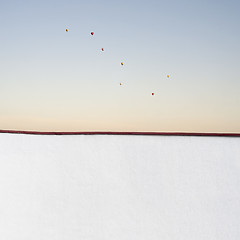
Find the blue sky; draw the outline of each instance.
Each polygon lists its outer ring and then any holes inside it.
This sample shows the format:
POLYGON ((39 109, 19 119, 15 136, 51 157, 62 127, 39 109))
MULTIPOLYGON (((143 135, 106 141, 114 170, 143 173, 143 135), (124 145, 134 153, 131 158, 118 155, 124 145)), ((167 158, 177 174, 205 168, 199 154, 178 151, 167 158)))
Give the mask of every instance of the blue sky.
POLYGON ((99 130, 126 131, 184 131, 207 132, 240 132, 240 77, 239 68, 240 58, 239 1, 149 1, 0 1, 1 40, 0 73, 0 129, 67 131, 99 130), (69 33, 64 31, 69 27, 69 33), (94 36, 89 35, 94 30, 94 36), (119 65, 123 60, 124 66, 119 65), (103 46, 105 51, 101 52, 103 46), (169 74, 170 78, 165 77, 169 74))

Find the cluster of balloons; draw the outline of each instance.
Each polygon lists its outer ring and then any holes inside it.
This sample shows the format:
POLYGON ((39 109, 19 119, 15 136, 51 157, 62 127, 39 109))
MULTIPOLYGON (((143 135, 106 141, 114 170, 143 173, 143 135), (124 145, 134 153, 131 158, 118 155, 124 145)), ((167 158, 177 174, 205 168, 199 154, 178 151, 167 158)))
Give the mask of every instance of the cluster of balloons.
MULTIPOLYGON (((156 93, 152 92, 152 96, 156 95, 154 94, 156 93)), ((170 75, 167 75, 168 80, 170 77, 170 75)))
MULTIPOLYGON (((70 29, 66 28, 66 32, 69 32, 69 30, 70 29)), ((94 32, 89 33, 93 36, 94 34, 94 32)), ((156 93, 152 92, 152 96, 156 95, 154 94, 156 93)), ((124 62, 121 62, 122 67, 124 64, 124 62)), ((101 48, 101 51, 104 51, 104 48, 101 48)), ((170 75, 167 75, 167 78, 170 78, 170 75)), ((124 84, 120 83, 120 86, 124 84)))

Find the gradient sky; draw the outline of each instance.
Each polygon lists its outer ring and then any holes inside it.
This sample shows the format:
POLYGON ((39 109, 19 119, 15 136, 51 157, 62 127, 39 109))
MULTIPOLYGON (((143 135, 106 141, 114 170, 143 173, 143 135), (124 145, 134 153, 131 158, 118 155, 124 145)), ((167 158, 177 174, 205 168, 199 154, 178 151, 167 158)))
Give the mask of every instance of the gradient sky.
POLYGON ((208 132, 240 132, 240 0, 216 1, 211 0, 155 1, 109 1, 58 1, 45 0, 39 1, 0 1, 0 20, 1 24, 0 41, 0 129, 53 131, 169 131, 208 132), (91 30, 95 32, 94 36, 90 35, 91 30), (69 33, 64 31, 69 27, 69 33), (169 73, 171 79, 166 79, 169 73), (122 60, 126 65, 121 66, 122 60), (103 46, 105 51, 101 52, 103 46))

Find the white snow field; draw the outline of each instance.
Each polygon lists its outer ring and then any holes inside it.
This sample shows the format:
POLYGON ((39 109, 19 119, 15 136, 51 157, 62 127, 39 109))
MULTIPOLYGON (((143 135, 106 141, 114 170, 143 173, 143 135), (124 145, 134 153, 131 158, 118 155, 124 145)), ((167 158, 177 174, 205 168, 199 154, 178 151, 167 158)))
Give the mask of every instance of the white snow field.
POLYGON ((2 133, 0 137, 0 239, 7 240, 162 240, 240 240, 240 137, 152 136, 104 135, 70 135, 58 136, 11 134, 2 133))

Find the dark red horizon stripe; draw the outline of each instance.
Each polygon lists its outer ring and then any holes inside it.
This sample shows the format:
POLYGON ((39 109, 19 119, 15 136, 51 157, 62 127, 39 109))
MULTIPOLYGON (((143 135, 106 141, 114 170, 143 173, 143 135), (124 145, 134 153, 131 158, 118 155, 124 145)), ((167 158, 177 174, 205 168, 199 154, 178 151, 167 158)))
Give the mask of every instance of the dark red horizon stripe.
POLYGON ((0 130, 0 133, 21 134, 43 135, 149 135, 154 136, 152 135, 159 136, 210 136, 221 137, 219 136, 226 137, 240 137, 240 133, 208 133, 188 132, 125 132, 105 131, 89 131, 83 132, 85 131, 77 132, 58 132, 51 131, 53 132, 43 131, 32 131, 12 130, 0 130))

